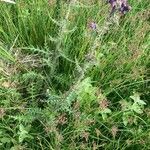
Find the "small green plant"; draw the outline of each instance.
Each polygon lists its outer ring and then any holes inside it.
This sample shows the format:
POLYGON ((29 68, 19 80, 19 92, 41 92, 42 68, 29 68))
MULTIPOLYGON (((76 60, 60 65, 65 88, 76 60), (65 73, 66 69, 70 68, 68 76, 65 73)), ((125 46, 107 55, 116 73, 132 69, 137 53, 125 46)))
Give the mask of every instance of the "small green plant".
POLYGON ((142 100, 140 99, 140 95, 138 93, 134 93, 134 95, 130 96, 130 99, 132 99, 132 101, 125 101, 125 100, 120 102, 122 106, 123 116, 123 122, 125 126, 128 124, 130 116, 131 117, 132 117, 133 120, 136 125, 137 123, 136 116, 133 114, 137 113, 138 114, 142 114, 144 109, 144 105, 146 105, 146 103, 142 100))

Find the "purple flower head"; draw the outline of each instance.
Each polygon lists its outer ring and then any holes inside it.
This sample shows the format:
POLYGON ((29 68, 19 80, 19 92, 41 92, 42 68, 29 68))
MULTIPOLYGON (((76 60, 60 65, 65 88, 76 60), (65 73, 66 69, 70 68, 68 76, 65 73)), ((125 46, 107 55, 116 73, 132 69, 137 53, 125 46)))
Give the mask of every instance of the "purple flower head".
POLYGON ((130 10, 131 8, 128 4, 122 3, 120 8, 119 11, 123 14, 124 14, 130 10))
POLYGON ((108 0, 108 3, 110 3, 112 10, 111 8, 111 12, 110 15, 114 14, 115 11, 118 10, 123 14, 124 14, 130 10, 132 8, 128 5, 127 0, 108 0))
POLYGON ((111 0, 107 1, 111 4, 112 11, 111 9, 110 15, 114 14, 114 13, 116 9, 116 4, 117 6, 116 0, 111 0))
POLYGON ((89 25, 89 26, 92 30, 96 30, 97 26, 98 25, 94 22, 90 22, 89 25))
POLYGON ((116 6, 116 0, 108 0, 108 1, 111 5, 113 8, 115 4, 116 6))

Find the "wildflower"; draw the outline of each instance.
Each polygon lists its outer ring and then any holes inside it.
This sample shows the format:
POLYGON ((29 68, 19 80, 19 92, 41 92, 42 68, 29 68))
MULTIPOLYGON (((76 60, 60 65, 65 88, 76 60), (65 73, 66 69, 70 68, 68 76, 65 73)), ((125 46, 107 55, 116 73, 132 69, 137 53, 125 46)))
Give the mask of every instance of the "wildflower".
POLYGON ((116 2, 118 1, 114 0, 109 0, 108 2, 110 3, 112 8, 115 8, 117 3, 116 2))
POLYGON ((108 0, 108 3, 110 3, 112 10, 111 8, 111 12, 110 15, 114 14, 114 13, 117 9, 120 13, 121 11, 121 14, 125 14, 127 12, 132 8, 128 5, 127 0, 108 0))
POLYGON ((113 126, 111 129, 111 131, 113 138, 115 138, 118 131, 118 130, 117 126, 113 126))
POLYGON ((88 141, 90 133, 89 135, 89 132, 84 131, 81 136, 83 137, 81 138, 84 138, 86 142, 88 141))
POLYGON ((108 108, 109 104, 109 102, 105 99, 101 101, 100 102, 99 104, 101 109, 103 110, 107 108, 108 108))
POLYGON ((130 10, 131 8, 126 2, 122 2, 121 5, 120 9, 119 9, 122 14, 124 14, 130 10))
POLYGON ((58 117, 57 123, 63 125, 67 123, 67 118, 65 114, 63 114, 59 116, 58 117))
POLYGON ((89 26, 92 30, 96 30, 97 26, 98 25, 94 22, 90 22, 89 25, 89 26))
POLYGON ((116 0, 111 0, 107 1, 111 4, 111 8, 112 8, 110 15, 111 15, 115 12, 116 8, 117 5, 116 0))

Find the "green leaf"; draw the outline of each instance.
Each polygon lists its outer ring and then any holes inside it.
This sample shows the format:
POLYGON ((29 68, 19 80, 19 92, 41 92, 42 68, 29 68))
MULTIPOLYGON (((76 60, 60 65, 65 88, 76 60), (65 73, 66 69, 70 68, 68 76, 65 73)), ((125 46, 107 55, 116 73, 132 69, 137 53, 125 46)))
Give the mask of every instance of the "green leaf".
POLYGON ((107 118, 107 114, 105 113, 100 114, 102 115, 103 120, 106 120, 107 118))
POLYGON ((21 123, 19 126, 19 130, 21 131, 18 132, 19 136, 19 140, 20 144, 27 136, 28 138, 28 133, 25 129, 25 128, 21 123))
POLYGON ((126 127, 128 123, 128 115, 125 113, 124 112, 122 117, 123 121, 123 123, 126 127))
POLYGON ((13 62, 15 62, 16 61, 14 57, 7 51, 9 50, 4 49, 1 45, 0 47, 0 56, 2 59, 9 60, 13 62))
POLYGON ((1 142, 4 143, 10 143, 11 142, 10 138, 4 137, 0 139, 1 142))
POLYGON ((134 102, 139 104, 140 105, 146 105, 146 103, 142 100, 140 99, 140 95, 138 93, 134 93, 134 95, 129 97, 134 100, 134 102))
POLYGON ((133 116, 133 112, 131 111, 127 111, 129 112, 124 112, 122 117, 123 121, 123 123, 126 127, 129 121, 129 117, 132 116, 133 116))
POLYGON ((118 103, 120 103, 123 111, 126 111, 130 109, 132 105, 132 103, 125 100, 122 100, 118 103))
POLYGON ((108 108, 106 108, 102 111, 100 112, 107 114, 111 113, 111 110, 108 108))
POLYGON ((111 110, 109 108, 105 108, 105 109, 99 112, 100 113, 101 113, 103 120, 106 120, 107 118, 107 114, 111 113, 111 110))
POLYGON ((137 103, 134 103, 131 108, 131 110, 132 110, 139 114, 143 113, 142 109, 140 107, 137 103))
POLYGON ((125 117, 121 118, 123 119, 123 123, 126 127, 128 123, 128 121, 126 117, 125 117))

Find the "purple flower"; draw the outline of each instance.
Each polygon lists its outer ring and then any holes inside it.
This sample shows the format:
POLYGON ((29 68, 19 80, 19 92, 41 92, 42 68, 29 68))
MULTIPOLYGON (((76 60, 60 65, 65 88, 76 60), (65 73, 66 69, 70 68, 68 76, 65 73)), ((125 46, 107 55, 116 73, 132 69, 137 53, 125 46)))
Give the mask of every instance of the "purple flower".
POLYGON ((111 9, 110 15, 111 15, 115 12, 116 8, 116 0, 111 0, 107 1, 111 4, 112 11, 111 9))
POLYGON ((132 8, 128 5, 127 0, 108 0, 108 3, 112 4, 111 5, 111 9, 112 7, 111 11, 110 15, 111 15, 117 10, 118 10, 123 14, 124 14, 130 10, 132 8))
POLYGON ((119 11, 123 14, 124 14, 130 10, 132 8, 126 3, 122 3, 120 8, 119 11))
POLYGON ((116 3, 116 0, 110 0, 108 1, 113 7, 116 3))
POLYGON ((90 22, 89 25, 89 26, 92 30, 96 30, 97 26, 98 25, 94 22, 90 22))

